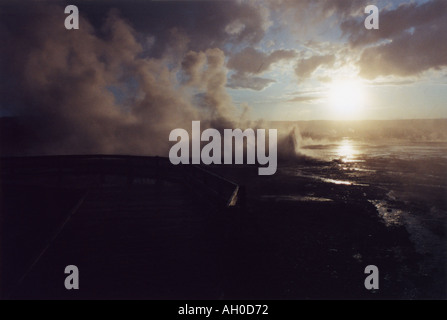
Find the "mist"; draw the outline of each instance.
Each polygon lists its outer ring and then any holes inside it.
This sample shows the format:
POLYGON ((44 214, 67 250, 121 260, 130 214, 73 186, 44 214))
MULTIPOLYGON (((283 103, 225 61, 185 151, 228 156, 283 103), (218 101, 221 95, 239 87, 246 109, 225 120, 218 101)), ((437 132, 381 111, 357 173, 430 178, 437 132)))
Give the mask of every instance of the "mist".
MULTIPOLYGON (((82 27, 74 32, 67 31, 61 22, 65 18, 61 5, 28 5, 19 15, 26 17, 23 28, 16 28, 11 18, 3 20, 0 26, 0 39, 9 45, 0 48, 2 81, 0 110, 1 114, 10 116, 1 118, 1 156, 20 155, 90 154, 167 155, 172 144, 169 140, 169 133, 176 128, 190 129, 192 120, 201 120, 203 127, 211 127, 221 131, 226 128, 263 128, 267 124, 262 120, 254 122, 249 120, 250 106, 235 106, 226 90, 227 80, 226 56, 223 50, 212 46, 202 50, 193 49, 204 45, 191 44, 191 40, 181 29, 173 28, 166 32, 163 47, 153 48, 149 38, 143 38, 115 9, 105 13, 101 26, 94 26, 81 14, 80 23, 82 27)), ((294 154, 295 146, 294 135, 290 136, 281 132, 279 144, 294 154)))
POLYGON ((411 142, 447 142, 447 119, 413 119, 411 120, 373 120, 351 121, 308 121, 286 122, 272 122, 272 125, 283 127, 294 125, 299 128, 299 134, 297 138, 301 145, 320 143, 323 144, 336 142, 346 138, 353 139, 359 141, 373 143, 411 142))

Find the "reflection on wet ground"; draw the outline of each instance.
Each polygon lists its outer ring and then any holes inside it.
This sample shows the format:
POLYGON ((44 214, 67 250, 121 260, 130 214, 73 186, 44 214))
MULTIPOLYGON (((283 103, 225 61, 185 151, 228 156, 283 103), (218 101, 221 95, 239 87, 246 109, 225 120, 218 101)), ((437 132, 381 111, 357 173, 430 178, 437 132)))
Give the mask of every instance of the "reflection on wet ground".
MULTIPOLYGON (((304 230, 292 222, 287 222, 296 228, 297 233, 310 232, 309 238, 326 237, 327 244, 330 256, 349 251, 349 257, 360 264, 373 261, 397 272, 385 272, 383 276, 394 288, 397 298, 446 297, 447 241, 447 149, 445 145, 435 144, 424 146, 381 146, 363 145, 347 139, 338 144, 311 146, 303 151, 321 155, 318 160, 308 159, 280 163, 277 175, 267 178, 244 178, 240 172, 232 177, 247 187, 248 203, 255 203, 260 199, 260 204, 252 210, 258 214, 262 210, 269 210, 277 218, 292 217, 296 215, 301 222, 316 229, 304 230), (363 217, 371 208, 385 230, 378 232, 373 221, 363 221, 363 217), (351 225, 343 234, 338 234, 341 225, 351 225), (411 248, 406 245, 404 238, 411 242, 411 248), (326 223, 334 227, 328 230, 324 227, 326 223), (308 222, 313 216, 318 222, 308 222), (360 247, 351 243, 360 242, 360 247), (345 245, 337 246, 338 242, 345 245), (345 209, 338 208, 345 205, 345 209)), ((231 176, 232 172, 228 170, 225 174, 231 176)), ((269 223, 275 225, 276 219, 269 223)))
POLYGON ((388 146, 380 148, 356 144, 349 140, 344 140, 339 144, 326 148, 310 149, 313 151, 317 150, 324 159, 332 161, 321 166, 309 166, 305 168, 284 168, 286 173, 334 184, 341 184, 349 186, 371 186, 364 189, 367 200, 376 207, 377 211, 383 222, 388 228, 403 227, 407 230, 417 253, 421 254, 424 258, 418 263, 422 274, 443 274, 447 268, 447 247, 446 243, 447 221, 447 149, 445 144, 412 145, 406 146, 388 146))
POLYGON ((306 196, 296 195, 265 195, 260 198, 264 199, 278 201, 289 201, 310 202, 329 202, 334 201, 331 199, 319 197, 306 196))

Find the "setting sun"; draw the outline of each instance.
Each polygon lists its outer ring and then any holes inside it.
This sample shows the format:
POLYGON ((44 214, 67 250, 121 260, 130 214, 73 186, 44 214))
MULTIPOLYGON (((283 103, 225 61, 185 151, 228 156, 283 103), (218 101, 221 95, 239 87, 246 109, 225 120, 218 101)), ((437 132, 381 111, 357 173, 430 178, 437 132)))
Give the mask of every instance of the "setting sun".
POLYGON ((333 110, 336 113, 337 117, 346 118, 350 118, 358 116, 364 105, 365 99, 365 95, 363 86, 360 81, 348 80, 346 81, 337 81, 332 84, 329 90, 328 101, 329 105, 333 110))

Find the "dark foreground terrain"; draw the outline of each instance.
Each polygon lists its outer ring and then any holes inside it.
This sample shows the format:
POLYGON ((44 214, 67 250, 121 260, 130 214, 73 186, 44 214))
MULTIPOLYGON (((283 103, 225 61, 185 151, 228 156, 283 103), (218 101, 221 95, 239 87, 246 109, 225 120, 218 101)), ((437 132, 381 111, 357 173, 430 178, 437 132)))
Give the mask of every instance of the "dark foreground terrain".
MULTIPOLYGON (((229 206, 225 199, 231 197, 233 184, 210 173, 198 176, 187 168, 154 167, 151 161, 142 159, 139 163, 140 169, 129 172, 119 160, 112 166, 115 173, 103 170, 105 160, 101 159, 94 167, 91 163, 76 164, 76 169, 54 170, 39 174, 30 163, 20 169, 2 171, 1 211, 2 215, 2 297, 8 299, 121 299, 395 299, 446 298, 445 260, 441 256, 431 273, 424 272, 420 265, 428 258, 417 252, 408 232, 402 225, 386 225, 370 199, 382 197, 385 191, 362 185, 329 183, 300 176, 291 177, 284 169, 272 177, 258 176, 256 167, 216 167, 208 169, 239 184, 238 206, 229 206), (366 265, 377 265, 380 271, 380 290, 368 291, 364 286, 366 265), (64 269, 67 265, 77 265, 80 273, 80 290, 66 290, 64 269)), ((319 171, 321 163, 301 164, 319 171)))

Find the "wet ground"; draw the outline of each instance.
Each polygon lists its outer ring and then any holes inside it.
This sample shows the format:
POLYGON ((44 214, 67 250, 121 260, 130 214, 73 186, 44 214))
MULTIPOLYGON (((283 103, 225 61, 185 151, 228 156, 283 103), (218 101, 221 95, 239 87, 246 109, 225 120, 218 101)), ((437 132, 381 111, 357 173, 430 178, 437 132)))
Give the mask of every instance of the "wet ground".
POLYGON ((276 175, 269 177, 257 176, 256 168, 216 167, 212 168, 246 186, 247 204, 246 215, 241 221, 243 231, 237 233, 246 238, 238 240, 246 245, 247 264, 246 276, 253 282, 240 292, 241 298, 252 292, 254 298, 279 298, 290 299, 323 298, 340 299, 344 298, 379 299, 447 299, 447 248, 446 233, 447 229, 446 180, 442 179, 447 171, 444 162, 435 161, 427 167, 428 163, 387 159, 356 162, 334 161, 328 162, 308 161, 283 164, 276 175), (369 264, 378 266, 380 271, 380 289, 372 292, 366 290, 363 284, 365 278, 364 269, 369 264), (264 290, 258 280, 263 278, 270 282, 264 290), (259 286, 253 291, 249 288, 259 286), (259 260, 258 264, 250 263, 259 260))

